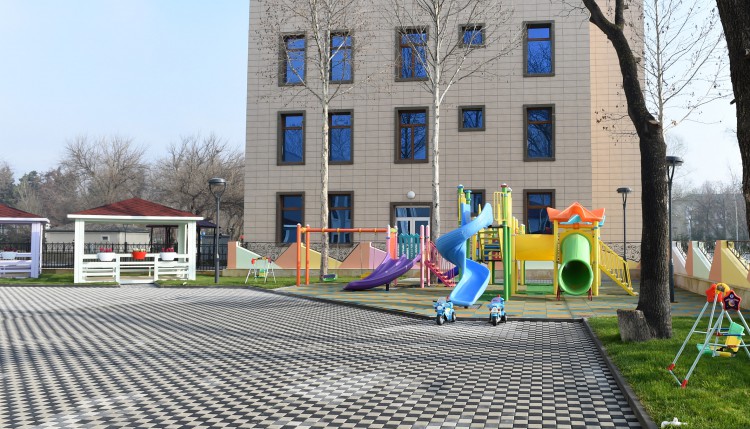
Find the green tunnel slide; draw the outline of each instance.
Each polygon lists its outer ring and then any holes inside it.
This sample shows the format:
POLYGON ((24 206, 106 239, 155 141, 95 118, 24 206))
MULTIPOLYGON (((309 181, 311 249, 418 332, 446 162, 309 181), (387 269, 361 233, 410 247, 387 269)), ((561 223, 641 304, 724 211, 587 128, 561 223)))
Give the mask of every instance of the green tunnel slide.
POLYGON ((594 276, 591 266, 591 251, 590 244, 586 237, 581 234, 571 234, 564 238, 560 245, 562 261, 558 274, 558 282, 559 286, 564 293, 571 295, 582 295, 588 292, 593 282, 594 276))

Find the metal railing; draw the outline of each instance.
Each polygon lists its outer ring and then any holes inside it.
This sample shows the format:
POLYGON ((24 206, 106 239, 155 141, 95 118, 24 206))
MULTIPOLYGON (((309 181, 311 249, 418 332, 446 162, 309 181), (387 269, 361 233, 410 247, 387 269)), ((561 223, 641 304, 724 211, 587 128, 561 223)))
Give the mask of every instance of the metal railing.
POLYGON ((429 241, 427 245, 427 257, 425 261, 425 266, 432 272, 447 286, 451 287, 455 285, 455 278, 453 274, 455 267, 455 265, 446 259, 440 254, 432 241, 429 241))
MULTIPOLYGON (((45 242, 42 246, 42 268, 74 268, 74 242, 58 243, 45 242)), ((134 249, 145 249, 150 253, 159 253, 170 247, 179 252, 178 246, 167 244, 121 243, 92 242, 84 244, 84 254, 95 254, 105 249, 117 253, 130 253, 134 249)), ((214 269, 214 244, 203 244, 197 247, 196 258, 196 269, 200 271, 209 271, 214 269)), ((8 247, 21 252, 29 252, 31 247, 30 243, 0 243, 0 249, 8 247)), ((219 243, 219 252, 220 268, 225 268, 227 264, 227 243, 219 243)))
POLYGON ((715 246, 715 241, 708 241, 706 242, 698 242, 697 245, 698 248, 708 261, 712 263, 713 261, 715 246))
POLYGON ((637 295, 632 286, 629 268, 625 260, 612 249, 605 244, 601 242, 599 265, 603 272, 627 292, 631 295, 637 295))

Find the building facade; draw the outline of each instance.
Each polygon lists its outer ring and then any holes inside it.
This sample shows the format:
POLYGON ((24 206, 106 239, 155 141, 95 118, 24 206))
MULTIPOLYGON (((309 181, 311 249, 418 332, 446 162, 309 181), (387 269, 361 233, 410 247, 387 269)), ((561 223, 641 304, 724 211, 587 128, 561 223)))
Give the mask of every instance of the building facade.
MULTIPOLYGON (((639 241, 641 228, 639 146, 627 113, 616 54, 604 36, 578 11, 567 11, 559 1, 514 1, 512 19, 502 24, 520 35, 517 47, 489 65, 486 69, 454 85, 442 103, 440 115, 440 170, 442 233, 456 227, 457 208, 456 187, 460 184, 487 203, 504 182, 513 188, 513 212, 533 233, 546 231, 546 206, 563 208, 576 201, 590 208, 606 207, 607 221, 603 233, 604 241, 623 242, 622 199, 615 189, 625 186, 632 188, 627 207, 628 241, 639 241)), ((369 15, 370 30, 345 29, 331 37, 340 60, 330 70, 332 83, 349 91, 330 102, 329 202, 331 211, 328 227, 382 227, 388 224, 398 226, 400 232, 413 232, 430 221, 432 190, 432 96, 419 81, 425 73, 414 57, 423 54, 419 45, 430 43, 430 26, 398 27, 378 12, 369 15)), ((322 110, 315 97, 299 86, 300 79, 315 79, 310 31, 304 23, 289 18, 272 31, 258 30, 270 26, 266 8, 251 1, 248 73, 248 94, 245 193, 245 240, 255 242, 291 242, 296 222, 320 227, 322 110)), ((481 33, 494 24, 468 22, 455 28, 456 36, 468 43, 481 43, 479 55, 492 56, 494 47, 481 33)), ((333 235, 333 242, 350 241, 351 236, 333 235)))

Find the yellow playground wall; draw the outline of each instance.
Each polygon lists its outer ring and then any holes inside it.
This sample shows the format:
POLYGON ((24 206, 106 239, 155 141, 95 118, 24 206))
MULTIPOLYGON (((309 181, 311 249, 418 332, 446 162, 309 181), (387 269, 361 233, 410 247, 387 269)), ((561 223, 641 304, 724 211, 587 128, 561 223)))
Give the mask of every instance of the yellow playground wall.
POLYGON ((554 261, 555 253, 555 236, 550 234, 522 234, 515 237, 515 259, 525 261, 554 261))

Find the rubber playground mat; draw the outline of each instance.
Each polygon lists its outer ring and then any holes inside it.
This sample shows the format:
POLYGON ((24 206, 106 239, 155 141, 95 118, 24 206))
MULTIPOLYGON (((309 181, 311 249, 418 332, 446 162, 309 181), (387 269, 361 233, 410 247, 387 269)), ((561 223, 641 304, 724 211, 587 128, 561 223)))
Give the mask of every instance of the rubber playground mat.
MULTIPOLYGON (((596 317, 616 316, 616 309, 634 309, 637 305, 638 297, 629 295, 615 283, 603 282, 600 288, 600 294, 589 301, 587 296, 572 296, 564 295, 559 302, 554 295, 518 294, 512 296, 505 308, 509 318, 572 319, 596 317)), ((432 305, 433 301, 450 294, 451 289, 442 286, 422 288, 406 280, 386 291, 384 286, 362 291, 343 291, 341 284, 329 284, 321 283, 298 287, 294 286, 277 289, 284 292, 318 298, 349 303, 431 317, 435 314, 432 305)), ((675 292, 675 302, 672 306, 672 315, 677 316, 696 316, 705 302, 705 296, 696 294, 677 288, 675 292)), ((456 307, 457 318, 488 318, 487 299, 469 308, 456 307)), ((496 290, 501 294, 502 286, 489 285, 488 291, 496 290)), ((635 283, 635 289, 639 289, 639 284, 635 283)))

